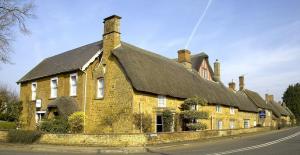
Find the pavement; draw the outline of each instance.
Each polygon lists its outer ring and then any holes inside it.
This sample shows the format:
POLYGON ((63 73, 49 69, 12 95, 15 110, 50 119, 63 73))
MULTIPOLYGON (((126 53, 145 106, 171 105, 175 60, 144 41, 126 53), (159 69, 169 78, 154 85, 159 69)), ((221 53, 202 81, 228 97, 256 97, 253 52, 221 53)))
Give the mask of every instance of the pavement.
POLYGON ((300 155, 300 127, 296 127, 292 128, 288 128, 281 130, 276 130, 268 132, 245 134, 236 136, 215 138, 195 141, 171 143, 167 144, 162 144, 143 147, 126 147, 122 148, 116 147, 97 147, 75 146, 51 145, 34 144, 30 145, 18 144, 0 143, 0 155, 18 155, 22 154, 35 155, 43 155, 41 154, 53 155, 86 154, 132 154, 130 153, 139 154, 157 154, 162 155, 175 154, 173 155, 180 154, 190 155, 197 154, 209 155, 238 154, 248 155, 255 154, 264 154, 269 155, 277 154, 300 155))

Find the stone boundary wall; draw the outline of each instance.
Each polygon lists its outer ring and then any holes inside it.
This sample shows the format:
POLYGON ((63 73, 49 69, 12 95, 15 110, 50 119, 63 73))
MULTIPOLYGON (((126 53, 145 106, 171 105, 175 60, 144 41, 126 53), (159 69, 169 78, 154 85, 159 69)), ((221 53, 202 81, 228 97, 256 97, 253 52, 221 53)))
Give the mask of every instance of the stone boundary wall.
MULTIPOLYGON (((157 144, 174 142, 185 141, 198 140, 217 137, 237 135, 241 134, 259 132, 264 132, 272 130, 268 126, 263 128, 236 129, 228 130, 211 130, 188 132, 174 132, 166 133, 144 134, 105 134, 95 135, 73 134, 43 134, 39 140, 35 143, 42 144, 69 145, 94 146, 118 147, 135 146, 144 146, 148 144, 157 144)), ((0 131, 0 142, 7 142, 7 135, 8 131, 0 131)))
POLYGON ((216 130, 209 130, 190 132, 186 132, 162 133, 152 134, 148 135, 148 143, 146 144, 155 144, 166 143, 184 141, 188 141, 205 139, 217 137, 227 136, 231 136, 236 135, 249 133, 260 132, 264 132, 269 131, 272 129, 269 127, 264 127, 260 128, 256 128, 240 129, 236 129, 216 130))

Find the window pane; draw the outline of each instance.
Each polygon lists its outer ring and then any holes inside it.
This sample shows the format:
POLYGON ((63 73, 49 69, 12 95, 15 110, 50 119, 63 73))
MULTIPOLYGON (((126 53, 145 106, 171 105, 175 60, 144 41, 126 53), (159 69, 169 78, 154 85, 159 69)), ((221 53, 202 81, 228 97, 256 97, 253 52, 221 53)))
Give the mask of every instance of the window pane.
POLYGON ((98 84, 97 93, 97 97, 100 98, 104 97, 104 79, 98 79, 98 80, 97 84, 98 82, 97 86, 98 84))

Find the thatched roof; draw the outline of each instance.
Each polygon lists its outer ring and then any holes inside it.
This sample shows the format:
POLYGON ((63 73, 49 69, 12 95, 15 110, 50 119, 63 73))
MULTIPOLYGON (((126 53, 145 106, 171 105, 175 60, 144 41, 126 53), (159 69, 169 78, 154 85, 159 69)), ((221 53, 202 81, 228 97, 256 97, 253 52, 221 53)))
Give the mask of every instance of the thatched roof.
POLYGON ((222 104, 222 105, 238 107, 244 105, 239 103, 246 98, 239 97, 233 92, 229 91, 226 87, 219 83, 214 82, 206 80, 201 77, 196 73, 192 72, 188 70, 182 65, 172 60, 126 43, 122 42, 121 46, 113 51, 113 55, 117 58, 124 70, 126 74, 131 82, 134 89, 138 91, 146 92, 156 94, 164 95, 183 99, 195 96, 199 96, 205 98, 209 103, 222 104))
POLYGON ((246 89, 242 90, 239 91, 241 92, 247 95, 247 96, 252 102, 253 103, 259 108, 264 109, 272 110, 271 106, 267 104, 266 103, 264 99, 256 92, 246 89))
POLYGON ((101 49, 102 49, 102 41, 99 41, 92 43, 72 50, 53 56, 45 59, 41 62, 24 76, 17 83, 24 82, 53 75, 78 70, 86 63, 101 49))
MULTIPOLYGON (((138 91, 169 96, 184 99, 195 96, 199 96, 205 98, 210 104, 220 104, 228 106, 232 106, 240 108, 240 110, 256 112, 257 109, 253 107, 245 96, 239 95, 229 90, 221 83, 206 80, 199 76, 197 72, 188 70, 182 65, 173 60, 134 46, 124 42, 123 41, 121 46, 113 51, 113 55, 117 58, 124 70, 134 89, 138 91)), ((44 77, 51 76, 56 74, 78 70, 92 58, 102 47, 102 41, 98 41, 78 48, 46 59, 34 68, 17 82, 23 82, 33 80, 44 77)), ((198 68, 204 59, 209 57, 204 53, 191 56, 193 67, 198 68)), ((212 68, 209 65, 209 69, 213 76, 212 68)))
MULTIPOLYGON (((203 61, 203 60, 207 60, 207 62, 209 65, 209 58, 208 60, 209 56, 204 52, 201 52, 201 53, 193 55, 191 55, 191 59, 192 67, 194 70, 198 71, 203 61)), ((212 78, 214 78, 214 73, 210 64, 209 66, 208 64, 208 69, 212 78)))
POLYGON ((285 107, 284 107, 280 104, 274 101, 270 101, 272 102, 267 102, 271 104, 278 115, 276 115, 280 117, 281 116, 291 116, 289 112, 287 111, 285 107))
POLYGON ((72 97, 64 96, 57 98, 48 104, 48 110, 50 110, 52 108, 56 108, 58 112, 59 115, 66 118, 69 116, 73 113, 79 110, 78 108, 78 104, 76 100, 72 97))

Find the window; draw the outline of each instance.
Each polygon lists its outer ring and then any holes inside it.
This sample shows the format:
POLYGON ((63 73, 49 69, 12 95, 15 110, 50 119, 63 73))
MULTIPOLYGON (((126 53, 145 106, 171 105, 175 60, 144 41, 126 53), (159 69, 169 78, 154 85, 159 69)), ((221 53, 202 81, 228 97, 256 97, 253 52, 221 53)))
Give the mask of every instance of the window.
POLYGON ((50 97, 52 98, 56 98, 57 97, 58 85, 58 78, 56 77, 54 78, 52 78, 51 81, 50 85, 51 89, 51 92, 50 97))
POLYGON ((198 105, 191 105, 190 109, 193 110, 197 110, 198 109, 198 105))
POLYGON ((36 113, 35 120, 36 118, 36 123, 40 123, 42 120, 43 118, 44 120, 46 111, 37 111, 36 113))
POLYGON ((103 78, 99 78, 97 81, 97 98, 103 98, 104 96, 104 79, 103 78))
POLYGON ((76 74, 71 74, 70 77, 70 96, 76 96, 77 94, 77 74, 75 73, 76 74))
POLYGON ((158 107, 166 107, 166 97, 161 95, 158 95, 158 107))
POLYGON ((32 95, 32 99, 33 101, 36 100, 36 95, 37 83, 35 82, 33 82, 31 88, 32 95))
POLYGON ((222 112, 221 105, 216 105, 216 112, 221 113, 222 112))
POLYGON ((250 128, 250 120, 249 119, 245 119, 244 122, 244 128, 250 128))
POLYGON ((217 129, 222 129, 223 124, 222 120, 218 120, 217 123, 217 129))
POLYGON ((234 107, 230 107, 230 114, 235 114, 235 112, 234 107))
POLYGON ((253 123, 254 128, 255 127, 257 126, 257 122, 255 120, 253 123))
POLYGON ((267 116, 271 116, 271 112, 269 110, 265 110, 267 115, 267 116))
POLYGON ((229 125, 230 129, 234 129, 235 127, 235 121, 234 120, 230 120, 230 124, 229 125))
POLYGON ((156 118, 156 131, 159 132, 163 132, 163 119, 161 115, 157 115, 156 118))

